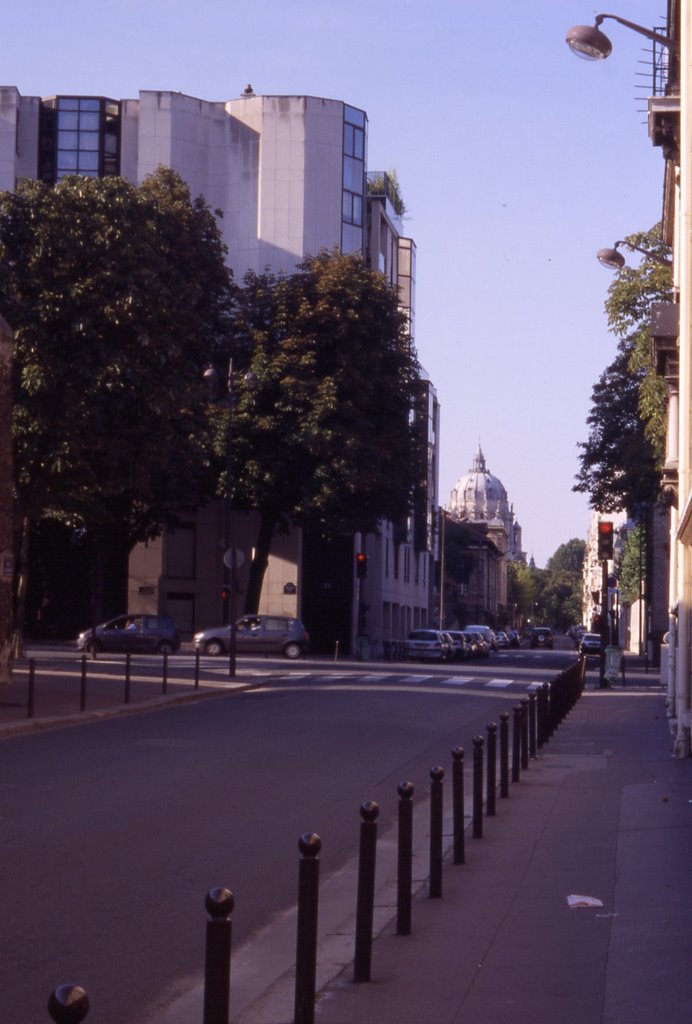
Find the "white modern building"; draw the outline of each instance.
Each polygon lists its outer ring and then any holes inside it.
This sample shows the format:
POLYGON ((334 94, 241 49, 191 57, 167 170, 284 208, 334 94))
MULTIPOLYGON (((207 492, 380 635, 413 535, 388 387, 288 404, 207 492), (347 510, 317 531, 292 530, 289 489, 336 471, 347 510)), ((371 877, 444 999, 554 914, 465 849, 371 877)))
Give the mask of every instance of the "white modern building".
MULTIPOLYGON (((95 176, 118 174, 137 184, 161 165, 176 170, 196 194, 221 213, 220 226, 236 282, 248 271, 293 272, 304 257, 324 249, 363 253, 368 265, 397 287, 414 343, 416 247, 402 224, 403 205, 397 182, 384 172, 367 172, 368 119, 366 113, 339 100, 301 96, 257 96, 249 85, 236 100, 209 101, 168 91, 142 91, 135 100, 88 96, 24 97, 12 86, 0 88, 0 189, 12 189, 25 177, 52 183, 69 174, 95 176)), ((369 571, 360 598, 370 606, 367 628, 375 652, 391 639, 403 639, 410 628, 428 623, 434 603, 439 412, 434 386, 423 377, 415 419, 424 435, 429 464, 411 516, 400 523, 385 523, 377 536, 350 538, 328 574, 323 560, 307 551, 300 530, 276 540, 259 609, 301 615, 322 645, 338 642, 352 648, 358 614, 354 553, 364 547, 369 556, 369 571)), ((214 504, 132 554, 130 570, 130 608, 172 613, 185 634, 219 620, 223 567, 224 510, 214 504)), ((253 516, 236 515, 233 544, 246 556, 239 572, 241 589, 253 542, 253 516)))

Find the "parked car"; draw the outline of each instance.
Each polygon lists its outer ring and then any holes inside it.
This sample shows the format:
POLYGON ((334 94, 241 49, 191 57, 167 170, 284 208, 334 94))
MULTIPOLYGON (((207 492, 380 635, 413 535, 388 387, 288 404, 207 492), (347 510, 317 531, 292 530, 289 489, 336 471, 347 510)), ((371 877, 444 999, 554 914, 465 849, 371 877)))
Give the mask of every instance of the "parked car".
POLYGON ((495 634, 491 628, 487 626, 475 624, 470 624, 465 626, 465 630, 473 631, 480 634, 488 645, 489 650, 498 650, 497 643, 495 634))
POLYGON ((496 639, 497 645, 499 649, 508 648, 510 644, 508 634, 504 631, 498 631, 496 635, 496 639))
POLYGON ((586 633, 582 635, 579 647, 579 652, 585 657, 596 656, 600 655, 601 647, 601 635, 598 633, 586 633))
POLYGON ((479 658, 488 657, 490 652, 490 647, 482 635, 474 631, 465 629, 463 632, 467 637, 472 648, 472 657, 479 658))
MULTIPOLYGON (((235 632, 236 652, 244 654, 280 654, 293 661, 309 651, 309 635, 301 620, 287 616, 269 615, 246 615, 236 621, 235 632)), ((228 653, 230 646, 230 624, 206 629, 196 633, 193 639, 195 650, 207 655, 218 656, 228 653)))
POLYGON ((410 660, 435 660, 442 661, 447 659, 449 651, 449 641, 445 639, 442 632, 432 629, 422 629, 409 632, 408 643, 408 656, 410 660))
POLYGON ((509 646, 514 648, 518 648, 521 646, 521 642, 519 634, 517 630, 513 629, 508 632, 509 646))
POLYGON ((462 660, 471 656, 471 646, 468 638, 461 630, 451 630, 446 632, 450 637, 454 645, 454 656, 455 660, 462 660))
POLYGON ((535 627, 531 629, 529 640, 529 644, 531 648, 542 647, 553 649, 553 635, 552 630, 548 627, 535 627))
POLYGON ((88 629, 80 633, 77 638, 77 648, 82 651, 134 653, 176 653, 180 647, 179 632, 170 616, 129 613, 109 620, 96 626, 94 630, 88 629))

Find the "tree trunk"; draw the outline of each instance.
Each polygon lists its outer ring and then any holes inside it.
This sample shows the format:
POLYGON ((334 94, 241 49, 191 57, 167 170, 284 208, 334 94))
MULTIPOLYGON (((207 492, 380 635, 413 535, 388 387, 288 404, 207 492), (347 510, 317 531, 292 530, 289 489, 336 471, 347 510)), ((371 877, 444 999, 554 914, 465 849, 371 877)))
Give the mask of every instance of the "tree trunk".
POLYGON ((277 517, 275 513, 270 511, 262 511, 260 521, 255 549, 255 555, 251 563, 245 605, 245 614, 254 614, 258 613, 264 578, 268 564, 272 540, 277 523, 277 517))

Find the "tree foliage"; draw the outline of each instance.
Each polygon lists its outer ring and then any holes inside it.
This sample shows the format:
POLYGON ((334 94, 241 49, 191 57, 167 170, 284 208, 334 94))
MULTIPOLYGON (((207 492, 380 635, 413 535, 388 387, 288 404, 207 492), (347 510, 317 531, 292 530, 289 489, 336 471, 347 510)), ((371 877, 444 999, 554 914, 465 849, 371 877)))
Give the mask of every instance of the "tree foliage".
POLYGON ((66 178, 53 188, 31 181, 0 197, 0 258, 5 270, 0 287, 0 301, 15 332, 14 428, 17 494, 20 507, 34 517, 55 516, 82 526, 124 529, 131 543, 155 533, 170 511, 194 504, 210 485, 205 473, 206 395, 200 376, 228 316, 231 287, 215 219, 201 201, 191 202, 187 188, 173 171, 161 170, 138 189, 118 178, 66 178))
POLYGON ((652 231, 632 234, 625 239, 624 246, 643 248, 647 253, 637 267, 623 266, 609 289, 605 306, 610 330, 619 337, 616 357, 601 375, 592 392, 592 405, 587 421, 589 432, 587 441, 580 444, 580 468, 574 490, 589 494, 592 507, 601 511, 629 509, 642 502, 650 501, 656 495, 665 439, 665 384, 653 371, 650 355, 650 310, 652 301, 668 301, 671 297, 671 270, 660 262, 668 253, 656 226, 652 231))
POLYGON ((66 177, 52 188, 35 181, 22 182, 14 192, 0 193, 0 305, 15 334, 13 434, 15 453, 15 488, 19 523, 51 517, 128 549, 136 542, 156 534, 176 510, 194 507, 213 489, 203 368, 226 332, 233 288, 215 216, 200 198, 192 202, 188 189, 176 173, 161 169, 138 188, 119 178, 66 177))
POLYGON ((236 402, 233 412, 234 456, 234 500, 238 506, 259 510, 262 520, 251 576, 247 607, 257 604, 272 532, 291 521, 327 536, 345 532, 376 530, 380 518, 397 519, 409 512, 413 483, 414 441, 410 417, 419 370, 396 294, 382 275, 368 270, 359 255, 325 251, 304 261, 295 275, 247 274, 239 300, 234 347, 236 402))

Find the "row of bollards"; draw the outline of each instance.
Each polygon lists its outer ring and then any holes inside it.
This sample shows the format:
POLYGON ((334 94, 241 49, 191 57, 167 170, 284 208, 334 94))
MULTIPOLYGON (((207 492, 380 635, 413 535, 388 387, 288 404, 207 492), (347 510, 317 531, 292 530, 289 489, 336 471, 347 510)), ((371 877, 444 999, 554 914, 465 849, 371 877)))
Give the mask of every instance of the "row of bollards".
MULTIPOLYGON (((35 714, 37 687, 37 676, 35 659, 28 660, 27 718, 33 718, 35 714)), ((86 655, 82 655, 80 661, 79 711, 85 711, 87 707, 87 671, 88 659, 86 655)), ((123 703, 127 704, 131 703, 131 652, 126 652, 124 663, 124 676, 123 703)), ((165 696, 168 692, 169 666, 167 651, 161 654, 161 691, 165 696)), ((195 650, 193 689, 199 689, 200 683, 200 652, 195 650)))
MULTIPOLYGON (((510 781, 518 782, 530 763, 580 697, 585 682, 581 665, 576 665, 513 706, 510 771, 510 714, 501 712, 499 730, 499 787, 497 779, 498 755, 497 745, 498 727, 493 721, 486 726, 487 737, 478 735, 473 738, 473 761, 471 835, 475 839, 483 839, 483 818, 496 816, 496 795, 508 799, 510 781)), ((316 995, 320 836, 305 832, 298 841, 300 855, 297 906, 294 1024, 314 1024, 316 995)), ((205 906, 208 913, 205 954, 203 1024, 229 1024, 233 893, 225 888, 215 888, 206 895, 205 906)), ((371 801, 361 804, 353 980, 363 982, 371 981, 376 868, 378 803, 371 801)), ((407 780, 398 784, 398 826, 396 934, 411 935, 412 927, 413 833, 413 783, 407 780)), ((439 765, 430 769, 430 799, 428 896, 432 899, 442 898, 444 847, 444 768, 439 765)), ((464 865, 466 860, 465 841, 464 748, 452 749, 452 794, 453 864, 464 865)), ((80 1024, 90 1011, 87 992, 79 985, 63 985, 53 990, 47 1003, 50 1016, 56 1024, 80 1024)))

